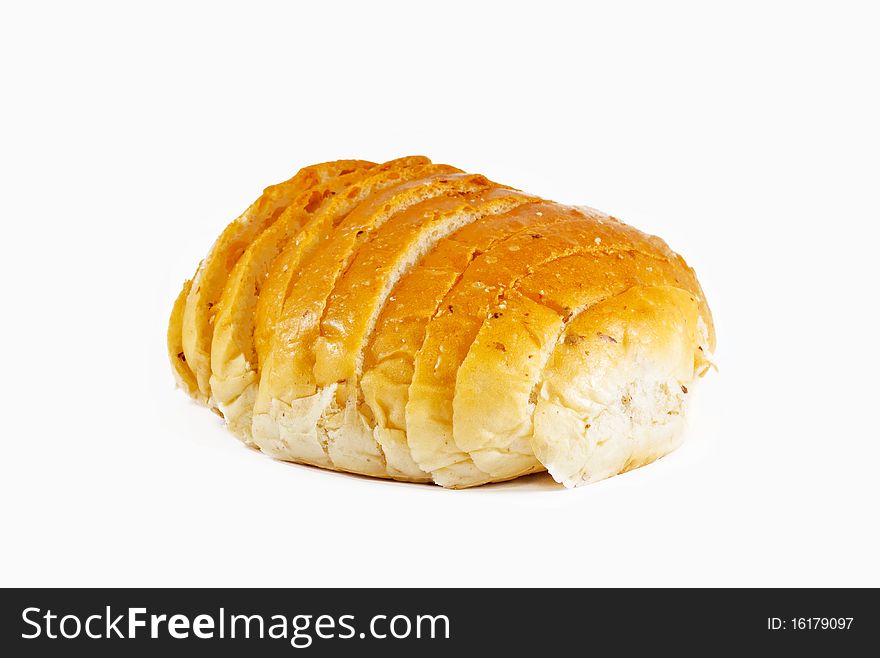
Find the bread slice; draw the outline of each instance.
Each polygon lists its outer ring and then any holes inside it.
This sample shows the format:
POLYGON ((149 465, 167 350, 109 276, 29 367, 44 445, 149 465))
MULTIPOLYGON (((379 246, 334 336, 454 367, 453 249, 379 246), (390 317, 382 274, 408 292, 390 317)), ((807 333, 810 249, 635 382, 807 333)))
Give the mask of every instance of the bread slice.
POLYGON ((192 279, 187 279, 184 283, 180 292, 174 303, 170 317, 167 332, 167 344, 169 357, 177 386, 183 390, 195 400, 203 404, 207 404, 207 399, 199 389, 197 379, 187 363, 185 354, 183 350, 182 327, 182 319, 187 297, 191 289, 192 279))
POLYGON ((289 180, 266 189, 261 197, 224 230, 203 261, 192 283, 185 305, 182 318, 182 344, 187 363, 195 375, 201 395, 211 401, 210 377, 211 373, 210 355, 216 306, 219 300, 228 276, 240 256, 254 239, 277 219, 283 211, 302 191, 330 178, 356 170, 372 167, 373 163, 354 160, 344 160, 316 165, 302 169, 289 180))
POLYGON ((619 249, 640 247, 651 249, 649 237, 609 218, 600 223, 580 209, 556 204, 545 204, 544 214, 554 213, 566 219, 537 232, 523 234, 505 245, 506 253, 502 258, 481 256, 467 270, 441 304, 437 314, 428 325, 424 341, 416 358, 406 411, 406 427, 408 442, 414 458, 422 469, 451 482, 488 481, 488 476, 475 467, 466 453, 455 446, 452 428, 453 400, 457 372, 486 317, 503 309, 504 295, 520 280, 545 263, 573 253, 580 253, 614 246, 619 249))
POLYGON ((301 274, 303 266, 318 247, 328 240, 336 226, 361 203, 371 195, 405 182, 438 173, 451 173, 460 171, 447 165, 433 165, 427 157, 411 156, 386 162, 368 173, 351 189, 345 194, 332 196, 327 202, 303 227, 295 239, 289 243, 273 261, 256 304, 254 320, 254 344, 259 364, 265 363, 279 320, 283 313, 284 303, 291 288, 301 274))
MULTIPOLYGON (((687 291, 698 307, 697 295, 701 293, 680 264, 662 254, 597 246, 596 252, 576 254, 548 262, 520 281, 505 297, 503 310, 486 318, 456 376, 453 422, 455 446, 470 455, 476 467, 492 480, 508 479, 542 468, 531 449, 532 413, 540 387, 540 376, 567 323, 583 314, 590 315, 592 306, 635 286, 670 285, 692 288, 687 291)), ((468 470, 457 466, 434 475, 450 486, 468 486, 481 483, 480 478, 468 479, 468 470)), ((596 339, 614 342, 611 334, 604 333, 596 339)))
POLYGON ((321 389, 335 385, 335 394, 321 413, 318 423, 319 440, 326 446, 330 460, 337 469, 384 477, 401 477, 398 471, 388 472, 382 450, 373 435, 373 417, 360 394, 359 381, 363 367, 365 345, 373 330, 379 314, 394 287, 432 248, 458 229, 535 200, 532 196, 508 188, 495 187, 476 193, 436 197, 422 202, 393 217, 372 233, 368 241, 361 246, 329 296, 321 323, 321 333, 313 347, 315 358, 314 375, 319 391, 315 399, 322 399, 321 389))
POLYGON ((259 390, 254 409, 253 433, 255 441, 263 451, 277 458, 303 462, 328 467, 332 464, 318 435, 317 424, 321 413, 335 393, 335 385, 319 390, 313 372, 314 357, 312 346, 319 335, 321 318, 328 299, 339 277, 349 265, 358 248, 369 239, 371 232, 399 213, 427 199, 455 193, 471 193, 485 190, 493 185, 481 175, 439 173, 426 178, 407 182, 373 195, 360 205, 337 227, 323 249, 314 254, 293 286, 284 304, 283 316, 274 329, 270 350, 265 362, 261 362, 262 372, 259 390))
POLYGON ((570 322, 557 342, 544 372, 534 409, 534 431, 530 442, 536 456, 558 482, 570 487, 592 482, 647 464, 675 449, 680 444, 686 401, 695 377, 704 373, 708 363, 702 353, 708 346, 708 333, 700 312, 700 304, 692 293, 676 287, 635 286, 592 307, 570 322))

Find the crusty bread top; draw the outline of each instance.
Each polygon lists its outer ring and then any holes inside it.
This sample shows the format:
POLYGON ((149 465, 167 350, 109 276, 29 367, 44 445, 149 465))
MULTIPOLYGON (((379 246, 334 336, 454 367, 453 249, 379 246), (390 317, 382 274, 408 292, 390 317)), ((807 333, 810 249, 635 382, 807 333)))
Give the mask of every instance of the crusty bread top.
MULTIPOLYGON (((351 200, 358 196, 365 179, 385 174, 389 169, 424 162, 424 158, 409 158, 405 160, 344 172, 304 189, 281 214, 277 220, 256 237, 239 259, 228 277, 216 309, 211 349, 212 389, 216 400, 221 407, 231 404, 255 378, 258 364, 257 346, 259 314, 257 308, 259 298, 264 296, 264 305, 281 293, 277 290, 283 286, 278 277, 269 281, 270 267, 293 240, 302 245, 304 228, 321 224, 327 218, 335 217, 338 208, 355 203, 351 200), (262 296, 264 285, 271 288, 262 296)), ((269 312, 264 309, 262 322, 270 322, 265 317, 269 312)))
POLYGON ((475 193, 462 193, 428 199, 400 213, 381 227, 360 247, 348 268, 344 271, 328 298, 320 326, 320 335, 314 347, 317 357, 315 372, 318 385, 323 386, 353 378, 363 342, 372 334, 373 310, 381 310, 397 282, 408 276, 413 265, 421 260, 437 243, 463 225, 470 225, 473 221, 534 200, 529 195, 507 188, 496 187, 475 193))
POLYGON ((459 171, 445 165, 432 165, 429 159, 419 156, 414 156, 390 161, 352 179, 350 187, 345 193, 339 194, 332 190, 321 194, 329 197, 327 203, 303 224, 302 229, 274 260, 256 305, 254 342, 258 361, 263 364, 267 358, 285 302, 292 286, 301 274, 304 265, 323 242, 329 239, 336 225, 361 203, 375 194, 406 181, 420 178, 434 173, 459 171))
POLYGON ((315 394, 316 384, 312 368, 314 363, 312 347, 319 334, 319 324, 327 300, 339 276, 347 267, 358 246, 367 240, 371 232, 392 216, 425 199, 457 191, 469 192, 487 188, 491 185, 485 177, 477 175, 440 173, 424 178, 406 182, 379 193, 360 205, 333 231, 332 238, 326 241, 326 248, 314 255, 290 291, 285 302, 283 316, 276 326, 265 371, 261 380, 260 396, 286 401, 315 394))

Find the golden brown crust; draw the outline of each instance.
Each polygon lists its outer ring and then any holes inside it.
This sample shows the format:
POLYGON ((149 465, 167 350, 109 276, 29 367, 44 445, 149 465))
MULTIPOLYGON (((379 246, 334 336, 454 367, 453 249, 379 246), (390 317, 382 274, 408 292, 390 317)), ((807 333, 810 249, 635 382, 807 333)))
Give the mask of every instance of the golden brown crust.
POLYGON ((320 326, 320 339, 316 348, 321 354, 315 369, 318 384, 324 386, 351 378, 355 373, 355 364, 370 319, 363 302, 370 301, 366 308, 371 309, 393 294, 385 290, 390 277, 388 270, 421 240, 429 242, 428 247, 444 240, 435 240, 435 233, 446 229, 451 222, 469 213, 481 219, 526 203, 534 202, 535 198, 512 189, 496 187, 483 192, 456 194, 434 198, 416 205, 390 220, 358 250, 349 267, 345 270, 328 298, 320 326))
POLYGON ((397 160, 373 167, 364 167, 333 177, 305 189, 293 200, 276 221, 258 236, 239 259, 229 276, 217 306, 211 352, 212 392, 232 431, 246 442, 250 442, 252 412, 259 375, 257 340, 269 332, 278 301, 298 267, 294 257, 305 257, 318 243, 314 239, 357 204, 359 198, 388 178, 399 180, 401 169, 428 165, 427 158, 415 157, 397 160), (273 263, 276 269, 275 278, 269 277, 273 263), (261 312, 257 309, 260 299, 264 301, 261 312))
POLYGON ((254 341, 258 362, 265 362, 288 294, 295 281, 299 278, 303 265, 323 242, 328 239, 335 226, 341 221, 360 203, 381 191, 406 181, 422 178, 433 173, 459 171, 444 165, 432 165, 429 159, 421 156, 411 156, 384 163, 373 170, 352 176, 351 189, 343 195, 329 188, 320 192, 322 197, 329 197, 328 202, 306 222, 295 240, 287 245, 274 260, 260 293, 255 310, 255 330, 254 341))

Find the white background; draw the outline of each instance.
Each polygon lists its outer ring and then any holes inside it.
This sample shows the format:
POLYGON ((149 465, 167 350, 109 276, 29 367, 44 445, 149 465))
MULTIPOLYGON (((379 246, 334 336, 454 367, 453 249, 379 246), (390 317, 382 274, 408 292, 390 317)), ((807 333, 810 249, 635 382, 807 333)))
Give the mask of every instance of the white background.
POLYGON ((0 576, 1 585, 480 585, 880 586, 877 308, 880 133, 878 17, 868 2, 648 3, 471 2, 244 3, 236 10, 219 3, 23 3, 4 5, 0 27, 3 374, 0 576), (217 234, 267 186, 314 162, 349 157, 379 160, 420 153, 563 202, 590 204, 663 237, 696 268, 716 317, 719 367, 698 388, 685 447, 654 465, 580 490, 566 491, 544 476, 466 491, 390 483, 278 463, 237 443, 216 418, 175 390, 163 346, 167 316, 176 293, 217 234))

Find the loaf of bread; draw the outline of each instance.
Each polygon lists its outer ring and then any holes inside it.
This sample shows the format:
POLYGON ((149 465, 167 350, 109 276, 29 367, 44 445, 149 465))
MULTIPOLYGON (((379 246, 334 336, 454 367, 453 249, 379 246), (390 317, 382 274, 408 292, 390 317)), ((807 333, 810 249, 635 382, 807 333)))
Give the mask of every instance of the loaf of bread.
POLYGON ((271 187, 222 233, 174 303, 168 330, 169 354, 178 385, 196 400, 219 413, 237 437, 277 459, 386 478, 464 488, 546 470, 555 480, 571 488, 648 464, 673 450, 681 440, 685 408, 696 379, 708 370, 715 341, 712 317, 695 274, 664 242, 590 208, 558 204, 421 157, 407 157, 381 164, 350 159, 306 167, 288 181, 271 187))

